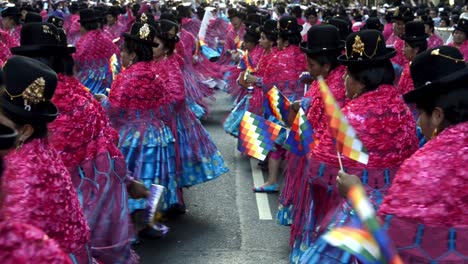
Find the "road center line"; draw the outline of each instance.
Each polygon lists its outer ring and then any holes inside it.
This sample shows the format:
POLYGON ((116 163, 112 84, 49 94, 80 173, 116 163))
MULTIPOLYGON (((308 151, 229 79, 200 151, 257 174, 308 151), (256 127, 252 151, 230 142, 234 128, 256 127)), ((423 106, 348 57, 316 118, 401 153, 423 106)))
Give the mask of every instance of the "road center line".
MULTIPOLYGON (((272 216, 270 206, 269 207, 268 194, 266 193, 255 193, 257 205, 260 220, 272 220, 272 216)), ((255 158, 250 158, 250 163, 253 179, 254 185, 257 186, 261 186, 264 184, 264 180, 262 172, 257 165, 258 160, 254 159, 255 158)))

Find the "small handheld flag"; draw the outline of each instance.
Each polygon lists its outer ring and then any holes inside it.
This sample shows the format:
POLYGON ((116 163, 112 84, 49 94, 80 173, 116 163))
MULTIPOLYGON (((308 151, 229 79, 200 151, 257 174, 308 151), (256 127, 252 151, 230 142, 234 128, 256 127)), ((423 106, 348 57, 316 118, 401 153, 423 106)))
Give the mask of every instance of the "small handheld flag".
POLYGON ((240 124, 239 133, 239 141, 238 150, 243 153, 263 161, 267 156, 269 152, 274 149, 275 141, 281 134, 286 133, 286 128, 267 120, 248 111, 246 111, 240 124))
MULTIPOLYGON (((323 100, 324 100, 325 110, 330 119, 330 129, 332 134, 336 140, 337 151, 349 158, 364 164, 368 163, 369 156, 367 150, 359 138, 356 132, 342 112, 335 99, 324 80, 320 75, 318 79, 323 100)), ((339 154, 337 158, 340 158, 339 154)))
POLYGON ((274 86, 267 92, 266 96, 268 100, 265 100, 266 107, 273 116, 284 124, 285 124, 287 119, 289 110, 291 103, 279 90, 276 86, 274 86))
POLYGON ((245 51, 241 60, 239 63, 238 68, 239 68, 243 71, 247 71, 249 73, 254 73, 255 71, 255 69, 254 69, 251 57, 249 56, 249 52, 247 51, 245 51))
POLYGON ((109 60, 109 69, 112 74, 112 80, 116 80, 115 79, 120 70, 120 64, 119 62, 116 54, 113 54, 109 60))
POLYGON ((299 156, 303 156, 310 152, 310 150, 319 142, 314 139, 314 133, 313 129, 306 116, 302 108, 299 108, 298 112, 291 127, 289 134, 284 146, 293 153, 299 156))

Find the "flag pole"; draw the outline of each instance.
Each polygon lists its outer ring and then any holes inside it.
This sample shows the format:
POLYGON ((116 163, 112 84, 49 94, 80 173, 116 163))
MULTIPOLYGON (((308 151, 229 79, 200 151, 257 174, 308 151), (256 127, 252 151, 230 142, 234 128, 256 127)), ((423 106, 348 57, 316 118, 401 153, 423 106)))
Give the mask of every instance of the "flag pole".
POLYGON ((340 170, 344 172, 344 169, 342 164, 341 155, 337 149, 337 155, 340 167, 340 170))

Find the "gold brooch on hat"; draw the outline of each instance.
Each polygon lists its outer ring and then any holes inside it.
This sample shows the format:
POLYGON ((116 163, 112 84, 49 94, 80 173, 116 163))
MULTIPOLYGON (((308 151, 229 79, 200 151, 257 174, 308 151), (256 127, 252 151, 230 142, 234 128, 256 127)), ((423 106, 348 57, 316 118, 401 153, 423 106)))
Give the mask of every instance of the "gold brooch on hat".
POLYGON ((143 13, 140 18, 141 22, 146 23, 148 18, 147 17, 145 13, 143 13))
POLYGON ((37 104, 41 102, 46 101, 44 97, 45 85, 46 84, 44 78, 41 77, 37 79, 24 90, 21 94, 15 95, 11 95, 6 88, 5 91, 12 101, 15 98, 22 97, 24 100, 24 110, 29 111, 31 111, 31 104, 37 104))
POLYGON ((360 36, 356 35, 355 37, 354 44, 352 46, 352 53, 359 53, 361 57, 363 55, 365 47, 365 45, 361 40, 360 36))
POLYGON ((150 31, 149 27, 147 23, 145 23, 139 30, 139 38, 142 39, 147 40, 149 36, 150 32, 150 31))
POLYGON ((431 55, 444 57, 444 58, 452 60, 456 62, 456 63, 461 62, 463 62, 464 64, 465 60, 463 59, 457 59, 440 53, 440 49, 436 49, 431 52, 431 55))

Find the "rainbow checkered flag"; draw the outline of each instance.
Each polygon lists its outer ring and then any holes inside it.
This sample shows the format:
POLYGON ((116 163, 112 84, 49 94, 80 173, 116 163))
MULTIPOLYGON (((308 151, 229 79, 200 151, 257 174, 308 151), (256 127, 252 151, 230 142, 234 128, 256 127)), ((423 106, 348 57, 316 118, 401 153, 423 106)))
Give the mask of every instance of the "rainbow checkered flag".
POLYGON ((349 158, 364 164, 368 163, 369 156, 367 150, 359 138, 356 132, 345 117, 335 99, 324 80, 320 75, 318 79, 320 85, 320 89, 323 100, 324 100, 325 110, 330 119, 330 129, 336 141, 337 150, 345 156, 349 158))
POLYGON ((384 263, 380 249, 378 245, 370 233, 364 230, 358 228, 342 227, 338 227, 331 230, 322 237, 327 243, 335 247, 337 247, 351 254, 365 264, 375 264, 384 263))
POLYGON ((287 139, 286 139, 284 147, 296 155, 303 156, 310 152, 310 151, 318 142, 314 140, 314 132, 312 127, 308 120, 304 111, 301 107, 299 110, 292 125, 287 139))
POLYGON ((289 110, 291 103, 288 99, 288 98, 283 95, 276 86, 274 86, 266 93, 267 100, 265 100, 264 105, 266 109, 266 112, 271 114, 272 115, 278 120, 284 124, 285 124, 287 119, 289 110))
POLYGON ((274 149, 276 139, 283 133, 285 133, 285 128, 273 122, 267 120, 248 111, 246 111, 241 121, 239 131, 239 137, 238 150, 243 153, 263 161, 267 156, 269 152, 274 149))
POLYGON ((355 185, 351 187, 348 193, 348 197, 354 209, 360 220, 368 231, 373 237, 377 243, 383 255, 385 261, 380 263, 399 264, 403 264, 402 260, 401 260, 392 244, 391 240, 387 233, 381 226, 376 216, 374 208, 368 198, 365 191, 361 185, 355 185))
POLYGON ((113 54, 109 60, 109 69, 112 74, 112 78, 114 81, 117 75, 120 71, 120 64, 116 54, 113 54))
POLYGON ((246 51, 244 51, 244 54, 240 62, 239 63, 238 68, 242 70, 242 71, 246 71, 249 73, 254 73, 255 71, 255 69, 254 69, 251 57, 250 58, 249 53, 246 49, 246 51))

